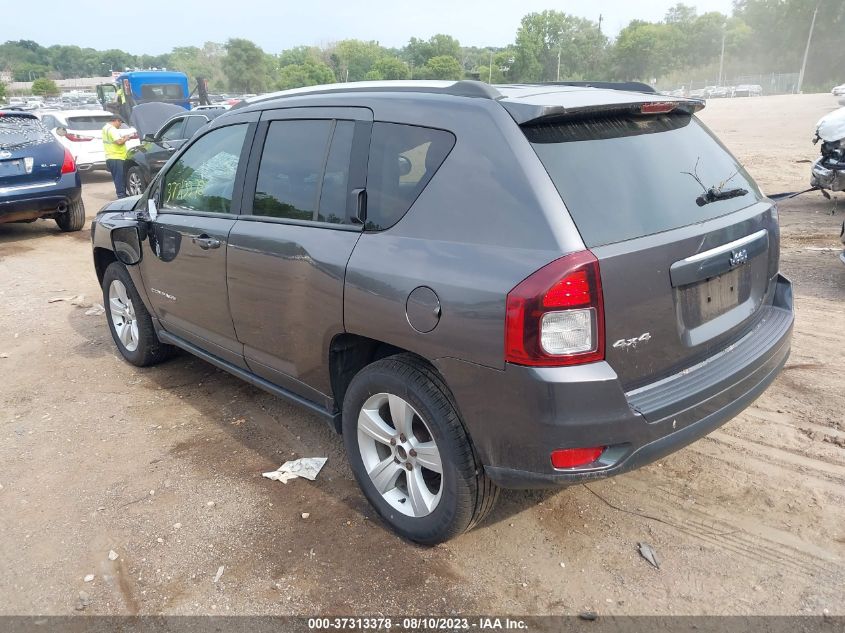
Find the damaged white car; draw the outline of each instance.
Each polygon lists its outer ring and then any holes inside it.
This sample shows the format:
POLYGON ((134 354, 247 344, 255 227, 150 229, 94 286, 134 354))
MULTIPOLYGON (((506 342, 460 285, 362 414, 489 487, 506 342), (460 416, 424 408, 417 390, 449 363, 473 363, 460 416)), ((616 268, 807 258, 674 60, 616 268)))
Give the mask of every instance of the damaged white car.
POLYGON ((845 108, 841 108, 823 117, 817 124, 814 144, 821 141, 821 157, 814 162, 812 167, 811 186, 816 188, 833 191, 845 191, 845 108))

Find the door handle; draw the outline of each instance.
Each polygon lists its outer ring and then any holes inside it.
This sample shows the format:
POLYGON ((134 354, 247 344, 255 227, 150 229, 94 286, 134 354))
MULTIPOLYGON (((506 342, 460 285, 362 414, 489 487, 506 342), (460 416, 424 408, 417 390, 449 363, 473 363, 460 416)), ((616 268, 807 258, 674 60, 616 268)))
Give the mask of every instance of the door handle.
POLYGON ((206 234, 202 234, 192 238, 192 242, 198 245, 202 250, 215 249, 221 247, 221 242, 219 239, 213 238, 206 234))

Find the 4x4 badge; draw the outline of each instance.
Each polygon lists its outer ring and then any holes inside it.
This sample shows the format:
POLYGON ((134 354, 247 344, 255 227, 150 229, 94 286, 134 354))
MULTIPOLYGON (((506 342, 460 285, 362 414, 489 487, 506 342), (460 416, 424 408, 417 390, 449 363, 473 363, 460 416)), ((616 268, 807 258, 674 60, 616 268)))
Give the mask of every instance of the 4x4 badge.
POLYGON ((640 343, 644 343, 650 341, 651 337, 650 333, 646 332, 637 337, 626 339, 620 339, 613 343, 612 347, 616 349, 623 349, 627 350, 635 347, 640 343))

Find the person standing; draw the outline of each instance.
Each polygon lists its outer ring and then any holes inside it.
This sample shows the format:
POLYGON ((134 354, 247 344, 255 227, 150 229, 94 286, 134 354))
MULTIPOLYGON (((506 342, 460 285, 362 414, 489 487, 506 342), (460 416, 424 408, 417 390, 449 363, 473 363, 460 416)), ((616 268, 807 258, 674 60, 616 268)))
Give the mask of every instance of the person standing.
POLYGON ((123 120, 115 114, 112 119, 106 123, 102 130, 102 138, 105 154, 107 168, 111 174, 118 198, 126 198, 125 184, 124 165, 127 155, 126 143, 128 139, 118 132, 123 120))

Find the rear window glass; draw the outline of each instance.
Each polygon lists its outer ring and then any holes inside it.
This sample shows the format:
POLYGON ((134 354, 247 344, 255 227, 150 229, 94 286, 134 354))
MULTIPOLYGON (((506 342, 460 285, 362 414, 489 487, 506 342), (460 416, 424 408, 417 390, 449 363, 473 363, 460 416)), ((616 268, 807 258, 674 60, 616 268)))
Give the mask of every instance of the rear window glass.
POLYGON ((53 137, 40 120, 34 118, 11 115, 2 115, 0 119, 0 148, 6 149, 19 146, 52 142, 53 137))
POLYGON ((399 124, 377 122, 373 126, 367 180, 367 214, 366 229, 371 230, 387 229, 401 219, 415 201, 450 152, 455 143, 455 138, 450 132, 429 128, 399 124))
POLYGON ((552 179, 588 248, 618 242, 693 224, 734 212, 757 201, 762 196, 747 173, 708 130, 689 114, 638 116, 613 116, 525 126, 523 130, 552 179), (725 194, 743 188, 748 193, 701 204, 701 197, 713 186, 725 194))
POLYGON ((93 115, 89 116, 80 116, 68 117, 67 121, 69 129, 75 130, 88 131, 100 130, 104 125, 110 121, 111 117, 108 115, 93 115))

